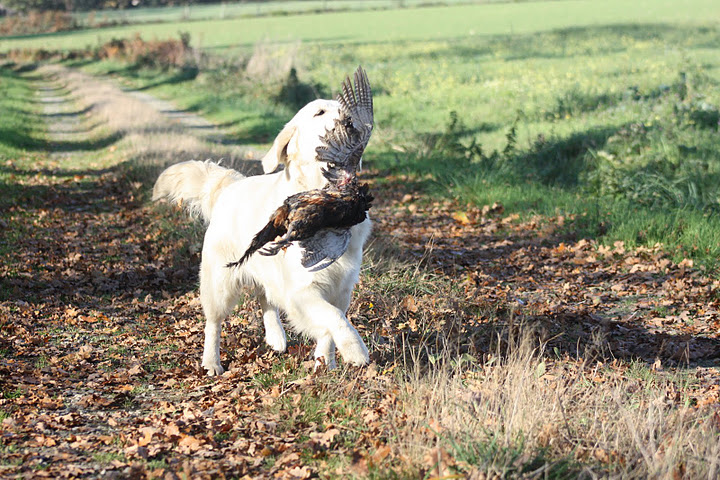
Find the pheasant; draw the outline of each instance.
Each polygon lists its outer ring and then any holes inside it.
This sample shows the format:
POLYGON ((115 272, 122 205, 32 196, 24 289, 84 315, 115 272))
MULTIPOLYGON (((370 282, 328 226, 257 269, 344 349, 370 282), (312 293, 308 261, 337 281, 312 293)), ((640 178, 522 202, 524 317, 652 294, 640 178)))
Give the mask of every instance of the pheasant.
POLYGON ((342 84, 342 91, 337 98, 340 105, 340 114, 332 130, 327 130, 322 138, 323 144, 316 149, 318 161, 325 162, 322 172, 328 183, 324 188, 298 193, 287 198, 271 216, 267 224, 256 235, 239 261, 228 263, 228 267, 241 265, 255 252, 268 256, 274 255, 294 242, 298 241, 303 249, 302 265, 312 271, 318 271, 330 265, 346 251, 350 241, 350 228, 364 221, 373 199, 367 184, 357 184, 357 174, 363 153, 371 134, 373 126, 373 106, 371 90, 365 71, 359 67, 354 76, 355 89, 348 77, 342 84))

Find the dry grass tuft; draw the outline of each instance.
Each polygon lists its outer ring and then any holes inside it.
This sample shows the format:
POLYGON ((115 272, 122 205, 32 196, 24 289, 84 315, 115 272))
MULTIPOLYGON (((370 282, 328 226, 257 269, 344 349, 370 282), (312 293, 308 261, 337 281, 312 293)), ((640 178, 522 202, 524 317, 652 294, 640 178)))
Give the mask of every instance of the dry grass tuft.
POLYGON ((720 470, 720 440, 717 414, 707 408, 691 406, 682 393, 682 380, 676 375, 647 371, 647 378, 633 379, 627 366, 599 364, 592 366, 568 359, 555 362, 543 358, 543 348, 528 331, 509 343, 506 353, 497 352, 481 364, 471 358, 441 355, 428 365, 423 365, 421 352, 416 350, 401 386, 401 401, 395 414, 406 421, 398 433, 400 454, 440 476, 459 470, 475 478, 518 477, 528 478, 618 475, 624 478, 716 478, 720 470))

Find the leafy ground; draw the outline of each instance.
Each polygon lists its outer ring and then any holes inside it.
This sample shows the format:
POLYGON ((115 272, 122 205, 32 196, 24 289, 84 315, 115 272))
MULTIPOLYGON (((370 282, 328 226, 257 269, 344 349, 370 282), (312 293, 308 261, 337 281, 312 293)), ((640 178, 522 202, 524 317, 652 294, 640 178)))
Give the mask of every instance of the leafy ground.
POLYGON ((720 283, 694 267, 692 260, 675 261, 660 247, 638 248, 578 238, 565 227, 574 219, 563 215, 522 217, 497 204, 482 206, 430 198, 419 176, 371 170, 365 174, 379 200, 373 210, 375 233, 349 315, 369 345, 373 364, 363 369, 344 367, 333 373, 310 371, 311 346, 295 337, 286 354, 276 354, 263 346, 258 305, 248 297, 225 326, 222 357, 229 371, 220 378, 206 378, 201 370, 202 320, 196 288, 201 230, 171 208, 149 205, 148 192, 160 164, 187 158, 225 157, 238 168, 251 171, 253 151, 240 144, 212 143, 109 84, 73 71, 5 65, 0 98, 9 113, 1 131, 0 288, 0 475, 4 477, 249 477, 297 478, 353 476, 364 478, 569 477, 613 474, 634 477, 714 478, 720 468, 720 371, 720 283))
MULTIPOLYGON (((718 123, 717 2, 695 0, 680 16, 674 2, 632 3, 544 2, 341 14, 249 20, 184 24, 146 25, 149 36, 64 55, 64 67, 5 64, 0 79, 0 257, 0 477, 182 477, 537 478, 541 477, 716 478, 720 469, 720 334, 717 257, 720 253, 718 123), (222 357, 228 373, 208 380, 200 368, 202 320, 196 289, 202 230, 171 208, 149 205, 148 192, 162 165, 190 158, 218 158, 247 173, 258 171, 255 159, 307 95, 329 96, 340 78, 361 63, 369 70, 375 93, 378 125, 365 159, 375 197, 375 231, 349 314, 371 349, 373 364, 367 368, 315 373, 309 370, 310 344, 294 337, 286 354, 278 355, 263 347, 258 305, 248 296, 226 325, 222 357), (187 41, 152 41, 152 35, 175 35, 189 30, 193 45, 214 46, 232 58, 187 48, 187 41), (118 78, 130 92, 74 69, 118 78), (259 34, 277 28, 284 36, 254 44, 259 34), (147 92, 175 101, 160 103, 147 92), (316 28, 331 17, 333 28, 316 28), (217 128, 191 112, 209 117, 217 128)), ((28 45, 80 46, 97 42, 97 31, 3 41, 2 50, 28 45)), ((104 35, 131 35, 135 29, 108 30, 104 35)))

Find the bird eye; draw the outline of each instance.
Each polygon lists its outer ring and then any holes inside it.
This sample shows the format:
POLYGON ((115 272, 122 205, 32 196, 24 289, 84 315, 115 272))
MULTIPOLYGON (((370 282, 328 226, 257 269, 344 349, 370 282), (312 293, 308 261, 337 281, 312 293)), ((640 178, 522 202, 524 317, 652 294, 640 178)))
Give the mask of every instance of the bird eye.
POLYGON ((319 109, 315 115, 313 116, 316 117, 321 116, 325 114, 326 112, 326 110, 324 109, 319 109))
POLYGON ((337 167, 336 163, 332 162, 328 162, 327 165, 327 167, 333 169, 337 167))

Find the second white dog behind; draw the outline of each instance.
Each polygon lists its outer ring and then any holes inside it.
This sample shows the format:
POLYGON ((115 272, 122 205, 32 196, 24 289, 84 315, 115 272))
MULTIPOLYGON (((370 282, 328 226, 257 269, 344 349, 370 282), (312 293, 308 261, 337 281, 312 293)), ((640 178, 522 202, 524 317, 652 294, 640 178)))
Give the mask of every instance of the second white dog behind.
POLYGON ((325 163, 317 161, 316 151, 326 130, 332 129, 339 114, 339 103, 332 100, 316 100, 303 107, 283 129, 262 161, 265 175, 247 177, 211 162, 190 161, 173 165, 160 174, 153 191, 153 200, 166 199, 184 204, 189 211, 201 217, 208 225, 204 241, 200 271, 200 297, 206 319, 204 350, 202 364, 210 376, 224 372, 220 359, 220 338, 222 323, 238 302, 243 287, 253 288, 262 308, 266 343, 278 351, 285 351, 287 344, 286 335, 280 320, 279 309, 285 312, 295 330, 316 340, 315 358, 332 368, 336 365, 335 358, 336 345, 344 361, 354 365, 363 365, 369 361, 368 350, 358 333, 346 317, 353 289, 359 278, 363 247, 370 233, 370 219, 352 227, 349 248, 337 261, 323 270, 312 272, 301 265, 302 250, 295 244, 273 256, 252 255, 242 266, 228 268, 227 264, 236 261, 248 247, 255 233, 263 227, 272 213, 290 196, 300 192, 324 187, 326 180, 321 173, 325 163), (273 174, 279 164, 284 164, 285 169, 273 174))

